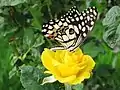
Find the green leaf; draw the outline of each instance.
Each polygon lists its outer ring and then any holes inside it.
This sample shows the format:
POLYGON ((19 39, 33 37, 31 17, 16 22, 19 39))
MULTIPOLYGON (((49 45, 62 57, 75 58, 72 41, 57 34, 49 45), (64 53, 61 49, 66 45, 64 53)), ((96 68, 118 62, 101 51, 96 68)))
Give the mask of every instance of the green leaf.
POLYGON ((83 48, 82 46, 84 53, 89 55, 93 57, 96 57, 100 52, 104 52, 103 47, 99 44, 101 43, 96 43, 92 41, 88 43, 87 42, 84 46, 83 44, 83 48))
POLYGON ((118 48, 120 51, 120 42, 119 44, 120 38, 120 23, 119 25, 120 21, 120 17, 119 19, 120 15, 120 7, 119 6, 115 6, 111 8, 106 15, 106 16, 103 21, 103 25, 107 25, 106 31, 107 30, 104 34, 103 36, 103 40, 107 43, 108 46, 114 49, 118 48))
POLYGON ((40 46, 45 43, 44 36, 43 35, 39 35, 36 40, 33 46, 34 47, 36 47, 40 46))
POLYGON ((100 20, 97 20, 93 29, 91 33, 90 32, 90 36, 95 37, 97 39, 101 40, 103 36, 104 29, 105 29, 102 24, 100 20))
POLYGON ((72 88, 75 90, 83 90, 83 86, 84 86, 81 82, 81 84, 74 85, 72 88))
POLYGON ((33 20, 32 25, 40 29, 42 28, 41 25, 42 15, 41 10, 42 6, 38 6, 36 3, 35 5, 29 8, 30 11, 33 17, 33 20))
POLYGON ((116 35, 117 38, 116 42, 118 42, 119 44, 120 38, 120 23, 117 28, 116 33, 117 37, 116 35))
POLYGON ((119 17, 120 15, 120 7, 119 6, 115 6, 111 8, 107 13, 105 17, 106 18, 104 18, 102 23, 104 24, 102 25, 107 25, 108 26, 115 23, 117 21, 117 17, 119 17))
POLYGON ((120 69, 120 53, 118 53, 115 55, 114 64, 113 62, 114 68, 116 68, 120 69))
POLYGON ((12 52, 11 48, 8 43, 7 39, 6 39, 2 37, 0 37, 0 43, 1 41, 0 48, 0 90, 7 90, 8 88, 9 76, 8 75, 10 74, 8 74, 12 67, 10 64, 11 60, 12 52))
POLYGON ((104 34, 103 36, 103 40, 107 43, 109 47, 114 48, 116 48, 116 45, 120 50, 120 23, 117 27, 116 29, 116 27, 112 27, 107 30, 104 34))
POLYGON ((26 90, 61 90, 57 87, 59 86, 55 83, 57 85, 51 84, 40 85, 42 84, 43 77, 44 79, 44 75, 38 68, 31 66, 24 66, 22 67, 21 68, 21 73, 20 80, 22 84, 25 89, 26 90), (58 89, 55 89, 56 88, 58 89))
POLYGON ((96 57, 96 67, 100 67, 99 66, 104 64, 108 65, 112 65, 112 64, 114 61, 114 54, 112 50, 108 47, 107 48, 106 44, 102 45, 104 46, 104 53, 97 54, 99 55, 96 57))
POLYGON ((0 16, 0 25, 4 23, 4 18, 0 16))
POLYGON ((0 0, 0 7, 7 6, 13 6, 23 3, 27 2, 27 0, 0 0))
POLYGON ((23 44, 27 45, 27 47, 31 47, 33 43, 34 37, 34 33, 32 28, 25 28, 24 31, 23 44))
POLYGON ((40 83, 41 85, 40 80, 43 76, 43 75, 40 71, 40 70, 34 67, 30 66, 23 66, 21 69, 21 73, 20 80, 23 86, 26 90, 44 90, 44 88, 40 85, 40 83))

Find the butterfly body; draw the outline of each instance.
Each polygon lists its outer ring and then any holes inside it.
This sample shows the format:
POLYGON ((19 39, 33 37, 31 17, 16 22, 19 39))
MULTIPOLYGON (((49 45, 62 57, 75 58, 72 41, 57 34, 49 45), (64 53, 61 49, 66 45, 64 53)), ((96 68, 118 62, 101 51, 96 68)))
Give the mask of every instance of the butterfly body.
POLYGON ((97 19, 97 15, 98 13, 96 8, 95 7, 91 7, 87 9, 80 13, 79 12, 76 7, 75 5, 74 7, 73 7, 63 16, 59 19, 54 20, 50 20, 49 22, 44 24, 42 28, 42 31, 45 36, 51 38, 51 36, 56 40, 61 43, 61 47, 54 48, 57 49, 66 49, 70 51, 74 50, 76 48, 84 41, 88 34, 92 29, 94 25, 95 20, 97 19))

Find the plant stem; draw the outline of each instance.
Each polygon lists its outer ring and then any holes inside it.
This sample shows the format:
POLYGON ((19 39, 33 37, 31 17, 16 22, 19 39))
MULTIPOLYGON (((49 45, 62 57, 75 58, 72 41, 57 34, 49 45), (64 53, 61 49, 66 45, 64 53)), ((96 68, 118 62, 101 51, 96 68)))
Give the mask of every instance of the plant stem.
POLYGON ((70 84, 66 83, 64 84, 65 86, 65 90, 72 90, 72 88, 70 84))

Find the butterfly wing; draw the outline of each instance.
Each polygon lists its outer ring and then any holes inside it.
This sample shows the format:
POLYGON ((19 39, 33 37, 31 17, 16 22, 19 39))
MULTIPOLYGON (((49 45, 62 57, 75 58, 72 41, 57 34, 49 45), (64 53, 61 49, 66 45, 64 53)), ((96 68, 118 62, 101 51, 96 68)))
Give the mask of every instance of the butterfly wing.
POLYGON ((84 41, 88 34, 92 29, 94 25, 94 23, 97 18, 98 13, 96 8, 95 7, 91 7, 87 9, 80 13, 78 11, 76 7, 74 7, 69 11, 71 12, 67 12, 70 14, 65 15, 64 19, 65 17, 66 19, 68 18, 71 23, 70 22, 68 26, 69 28, 69 32, 66 32, 66 37, 67 35, 69 39, 67 43, 65 42, 66 45, 68 50, 73 50, 77 47, 84 41), (70 29, 74 30, 74 33, 70 33, 71 31, 70 29), (74 38, 71 37, 74 36, 74 38))
POLYGON ((97 11, 95 7, 92 7, 87 9, 80 13, 79 12, 75 6, 73 7, 63 16, 58 20, 59 19, 54 20, 50 20, 49 22, 44 24, 42 30, 43 33, 46 37, 53 38, 61 43, 64 49, 73 50, 77 47, 83 42, 87 35, 92 29, 94 25, 94 23, 97 17, 97 11))

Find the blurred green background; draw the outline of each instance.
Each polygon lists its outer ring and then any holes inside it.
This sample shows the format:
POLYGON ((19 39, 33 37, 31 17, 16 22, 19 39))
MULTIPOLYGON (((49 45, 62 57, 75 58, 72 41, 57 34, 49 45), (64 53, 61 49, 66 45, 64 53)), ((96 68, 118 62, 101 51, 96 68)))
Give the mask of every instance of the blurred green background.
POLYGON ((44 77, 47 77, 44 73, 45 68, 43 66, 40 59, 41 52, 46 48, 50 48, 56 45, 56 43, 54 40, 50 40, 44 37, 41 32, 42 24, 50 19, 58 18, 70 9, 74 5, 81 11, 91 6, 96 6, 98 10, 98 19, 95 24, 95 27, 86 40, 80 47, 81 47, 84 53, 92 56, 96 63, 96 66, 93 71, 93 74, 89 80, 86 80, 81 84, 73 86, 73 90, 120 90, 120 0, 0 0, 0 90, 64 90, 64 85, 58 82, 50 84, 40 85, 44 77))

